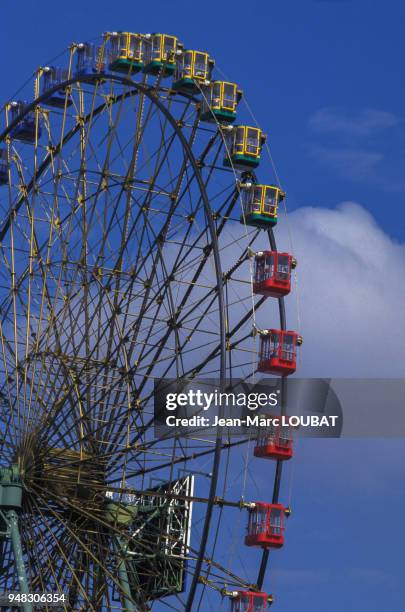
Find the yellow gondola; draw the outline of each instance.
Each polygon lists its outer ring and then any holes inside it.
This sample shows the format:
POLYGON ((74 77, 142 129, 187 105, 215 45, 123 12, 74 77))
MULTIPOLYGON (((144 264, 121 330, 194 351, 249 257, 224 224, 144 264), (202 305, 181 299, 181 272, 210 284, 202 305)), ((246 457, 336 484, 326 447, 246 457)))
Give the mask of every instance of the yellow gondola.
POLYGON ((190 91, 200 91, 202 85, 210 80, 215 61, 209 57, 208 53, 194 50, 185 50, 177 58, 173 89, 178 90, 184 89, 190 91))
POLYGON ((145 36, 145 63, 144 72, 148 74, 161 74, 161 76, 168 76, 174 73, 176 65, 176 58, 177 52, 183 48, 177 37, 165 34, 157 33, 145 36))
POLYGON ((225 134, 226 154, 224 161, 224 166, 234 166, 242 168, 257 167, 260 162, 261 149, 266 139, 266 135, 258 128, 244 125, 240 125, 232 128, 227 128, 231 131, 225 134))
POLYGON ((201 109, 201 120, 209 122, 218 121, 222 123, 232 123, 235 119, 237 106, 242 97, 242 90, 238 89, 237 84, 223 81, 215 81, 203 87, 203 97, 201 109))
POLYGON ((126 32, 119 32, 112 34, 108 34, 109 50, 109 68, 111 71, 128 74, 132 73, 136 73, 143 69, 145 65, 145 41, 141 34, 126 32))
POLYGON ((265 185, 246 183, 248 184, 240 184, 242 206, 243 208, 243 213, 239 221, 248 225, 265 229, 276 225, 277 221, 278 207, 286 195, 279 187, 272 185, 265 185))

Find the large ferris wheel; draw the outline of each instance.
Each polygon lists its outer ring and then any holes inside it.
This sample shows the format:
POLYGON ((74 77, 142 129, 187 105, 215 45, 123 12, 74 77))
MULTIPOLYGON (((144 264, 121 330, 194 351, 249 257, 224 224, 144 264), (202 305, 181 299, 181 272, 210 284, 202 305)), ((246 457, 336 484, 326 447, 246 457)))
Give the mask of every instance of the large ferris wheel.
MULTIPOLYGON (((264 612, 273 600, 265 583, 269 551, 282 546, 288 505, 280 504, 282 467, 293 455, 292 438, 274 428, 263 430, 252 446, 247 440, 153 435, 153 383, 162 377, 183 380, 216 376, 222 382, 237 377, 252 381, 257 371, 284 377, 294 372, 300 335, 287 329, 283 297, 290 292, 294 257, 277 251, 273 229, 284 194, 266 166, 264 184, 257 177, 265 136, 259 127, 235 121, 242 92, 235 83, 213 79, 214 62, 207 53, 186 49, 175 36, 111 32, 96 42, 73 44, 56 65, 40 67, 33 78, 34 100, 25 92, 3 106, 0 157, 0 540, 0 593, 15 595, 14 604, 26 611, 57 606, 65 610, 230 610, 234 612, 264 612), (274 482, 273 491, 250 497, 249 463, 264 460, 274 482), (245 567, 239 551, 247 544, 251 562, 245 567)), ((2 599, 2 610, 12 607, 2 599)))

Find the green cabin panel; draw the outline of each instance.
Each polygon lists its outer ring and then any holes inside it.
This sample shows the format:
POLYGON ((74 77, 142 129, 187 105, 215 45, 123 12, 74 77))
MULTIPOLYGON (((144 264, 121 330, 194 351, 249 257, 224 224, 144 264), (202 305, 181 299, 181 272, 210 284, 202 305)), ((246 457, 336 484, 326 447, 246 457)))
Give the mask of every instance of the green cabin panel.
POLYGON ((241 154, 231 154, 231 161, 227 156, 224 160, 224 165, 230 167, 232 166, 231 162, 234 164, 235 165, 254 167, 257 167, 260 163, 260 157, 252 157, 241 154))
POLYGON ((199 91, 199 88, 195 81, 191 78, 185 77, 173 83, 173 86, 172 86, 174 90, 180 90, 184 89, 188 91, 199 91))
POLYGON ((149 74, 158 75, 163 67, 163 76, 170 76, 174 74, 175 68, 175 63, 169 63, 156 60, 148 63, 143 69, 145 73, 149 74))
POLYGON ((226 123, 233 123, 236 118, 236 112, 229 111, 225 110, 215 109, 206 112, 201 115, 201 121, 209 121, 214 122, 213 114, 219 122, 226 123))
POLYGON ((241 216, 240 218, 240 222, 247 225, 264 229, 275 226, 277 223, 277 217, 271 217, 258 213, 248 213, 245 217, 241 216))
POLYGON ((144 63, 140 61, 134 61, 130 59, 118 58, 109 65, 109 69, 112 71, 126 74, 131 73, 136 73, 142 70, 144 66, 144 63))

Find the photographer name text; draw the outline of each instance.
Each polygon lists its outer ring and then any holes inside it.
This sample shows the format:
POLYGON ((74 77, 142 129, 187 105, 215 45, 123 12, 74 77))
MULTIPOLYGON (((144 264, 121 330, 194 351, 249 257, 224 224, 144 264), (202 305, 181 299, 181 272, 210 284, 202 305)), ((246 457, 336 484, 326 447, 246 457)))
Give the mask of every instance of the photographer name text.
POLYGON ((339 417, 336 415, 321 416, 315 415, 285 415, 268 417, 257 415, 248 416, 245 418, 221 418, 215 415, 212 419, 208 416, 196 415, 189 417, 177 417, 173 415, 166 416, 166 425, 170 427, 268 427, 335 427, 339 417))

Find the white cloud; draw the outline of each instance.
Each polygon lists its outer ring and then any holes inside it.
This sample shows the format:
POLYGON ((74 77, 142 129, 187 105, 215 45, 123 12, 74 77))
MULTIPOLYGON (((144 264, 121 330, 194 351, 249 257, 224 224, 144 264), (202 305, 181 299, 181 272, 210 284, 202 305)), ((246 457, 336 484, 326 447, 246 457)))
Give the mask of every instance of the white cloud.
POLYGON ((377 166, 383 161, 384 157, 382 153, 375 151, 370 151, 363 148, 332 147, 328 147, 320 145, 312 145, 310 148, 311 155, 324 165, 336 171, 343 177, 358 180, 371 177, 375 178, 377 166))
POLYGON ((336 133, 341 136, 348 135, 352 138, 355 137, 365 137, 373 135, 378 132, 396 126, 399 122, 398 117, 390 112, 365 108, 356 113, 351 114, 339 107, 325 107, 317 111, 310 117, 308 122, 309 126, 313 131, 321 133, 336 133))
POLYGON ((346 179, 357 181, 362 181, 366 180, 374 185, 387 191, 403 191, 405 187, 402 175, 402 167, 401 163, 402 149, 395 148, 392 142, 401 134, 401 127, 402 119, 391 112, 367 108, 357 111, 349 111, 339 107, 326 107, 318 110, 309 117, 308 124, 312 137, 318 140, 308 143, 307 148, 309 154, 321 165, 346 179))
MULTIPOLYGON (((405 332, 404 327, 405 279, 405 245, 396 243, 378 226, 372 216, 360 205, 348 201, 333 209, 309 207, 302 208, 289 215, 289 222, 293 239, 293 252, 298 259, 298 289, 302 323, 297 322, 296 289, 287 297, 288 325, 291 329, 298 326, 304 338, 299 374, 318 376, 389 377, 404 376, 405 332)), ((281 220, 277 228, 278 249, 291 250, 285 221, 281 220)))
MULTIPOLYGON (((278 250, 291 252, 298 259, 297 288, 293 282, 292 292, 286 299, 288 328, 299 331, 304 339, 297 375, 319 377, 403 377, 405 373, 405 331, 404 327, 405 281, 405 245, 396 242, 380 228, 370 213, 361 205, 346 201, 333 209, 321 207, 301 207, 286 217, 281 213, 275 232, 278 250), (299 318, 297 314, 297 297, 299 301, 299 318)), ((229 312, 231 330, 251 306, 250 284, 235 279, 249 279, 249 266, 247 261, 232 277, 236 281, 230 283, 228 298, 232 305, 229 312)), ((242 225, 234 224, 221 235, 222 265, 224 271, 228 271, 245 251, 248 240, 242 225)), ((278 326, 278 308, 275 300, 269 297, 265 304, 256 311, 256 325, 262 329, 278 326)), ((232 357, 234 368, 241 363, 247 364, 240 375, 247 375, 254 369, 257 358, 254 354, 236 350, 232 357)), ((263 231, 252 246, 256 251, 269 248, 267 234, 263 231)), ((250 318, 235 336, 236 340, 249 334, 253 323, 250 318)), ((250 350, 259 348, 248 337, 241 347, 250 350)), ((213 266, 205 271, 204 281, 212 283, 213 266)))

